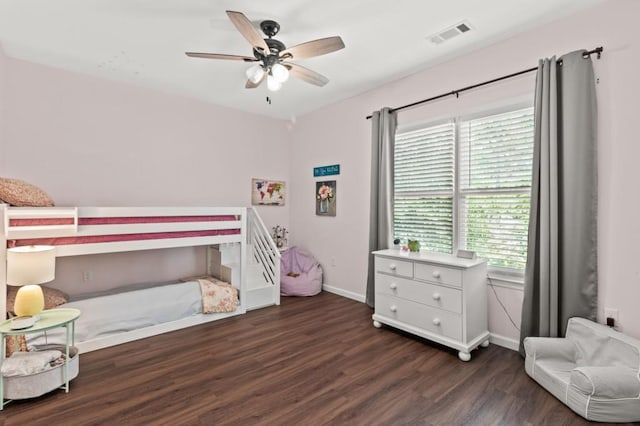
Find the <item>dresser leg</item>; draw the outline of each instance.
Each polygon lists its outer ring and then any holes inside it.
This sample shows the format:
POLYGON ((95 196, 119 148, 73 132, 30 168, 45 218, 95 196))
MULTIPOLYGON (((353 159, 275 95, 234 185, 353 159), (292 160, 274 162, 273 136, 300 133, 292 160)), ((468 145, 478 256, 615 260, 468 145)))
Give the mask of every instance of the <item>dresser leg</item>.
POLYGON ((381 323, 375 320, 373 322, 373 326, 376 328, 381 328, 381 323))
POLYGON ((484 348, 488 347, 490 343, 489 340, 490 339, 488 339, 484 341, 479 345, 484 348))
POLYGON ((468 352, 459 351, 458 356, 460 360, 465 361, 465 362, 470 361, 471 358, 471 354, 468 352))

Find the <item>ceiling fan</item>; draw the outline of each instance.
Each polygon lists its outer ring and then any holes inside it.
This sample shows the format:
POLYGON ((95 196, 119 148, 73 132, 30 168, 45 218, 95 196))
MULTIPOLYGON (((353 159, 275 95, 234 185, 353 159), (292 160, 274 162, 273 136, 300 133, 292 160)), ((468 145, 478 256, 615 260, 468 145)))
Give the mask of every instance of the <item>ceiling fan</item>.
POLYGON ((293 59, 303 59, 322 55, 336 51, 345 47, 341 37, 336 36, 318 39, 287 48, 281 41, 273 38, 280 30, 280 26, 277 22, 270 20, 260 22, 260 28, 267 38, 263 38, 250 21, 243 13, 235 11, 226 11, 229 18, 241 34, 253 47, 253 57, 236 55, 190 52, 184 52, 187 56, 192 57, 242 61, 256 63, 246 71, 247 79, 245 87, 249 89, 256 88, 266 79, 269 90, 276 91, 280 89, 282 84, 291 76, 318 86, 323 86, 330 82, 328 78, 316 72, 289 61, 293 59))

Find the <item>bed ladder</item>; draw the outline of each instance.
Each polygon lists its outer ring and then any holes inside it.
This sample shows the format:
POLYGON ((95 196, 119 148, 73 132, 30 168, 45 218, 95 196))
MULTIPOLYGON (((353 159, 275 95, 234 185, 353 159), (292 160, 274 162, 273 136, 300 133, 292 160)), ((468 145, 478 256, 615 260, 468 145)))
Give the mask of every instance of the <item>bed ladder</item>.
POLYGON ((248 239, 247 246, 247 291, 250 304, 248 309, 252 309, 252 305, 256 307, 280 304, 280 262, 281 254, 261 218, 255 209, 248 207, 247 224, 247 235, 248 239))
MULTIPOLYGON (((245 287, 246 300, 245 305, 247 310, 257 309, 262 307, 280 304, 280 252, 259 215, 254 209, 248 207, 247 212, 246 252, 248 256, 245 265, 246 274, 245 287)), ((241 269, 240 264, 240 245, 236 243, 229 243, 215 246, 209 249, 209 265, 211 273, 219 278, 235 285, 240 282, 241 269)))

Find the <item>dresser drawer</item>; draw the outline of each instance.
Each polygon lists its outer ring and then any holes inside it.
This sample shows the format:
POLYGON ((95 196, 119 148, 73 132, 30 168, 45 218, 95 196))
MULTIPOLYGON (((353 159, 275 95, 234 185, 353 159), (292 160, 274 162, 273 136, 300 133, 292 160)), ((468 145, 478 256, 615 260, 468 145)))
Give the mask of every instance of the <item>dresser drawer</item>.
POLYGON ((376 293, 375 298, 375 310, 376 314, 407 324, 432 333, 456 340, 462 340, 462 324, 460 315, 396 297, 381 293, 376 293))
POLYGON ((420 303, 460 314, 462 311, 462 298, 461 291, 453 288, 445 287, 423 282, 418 282, 403 278, 377 273, 375 281, 375 291, 381 293, 420 303))
POLYGON ((376 271, 403 277, 412 278, 413 276, 413 263, 408 261, 386 258, 376 256, 375 261, 375 267, 376 271))
POLYGON ((428 281, 434 283, 450 285, 460 287, 462 286, 462 271, 458 269, 448 267, 435 264, 415 263, 415 278, 428 281))

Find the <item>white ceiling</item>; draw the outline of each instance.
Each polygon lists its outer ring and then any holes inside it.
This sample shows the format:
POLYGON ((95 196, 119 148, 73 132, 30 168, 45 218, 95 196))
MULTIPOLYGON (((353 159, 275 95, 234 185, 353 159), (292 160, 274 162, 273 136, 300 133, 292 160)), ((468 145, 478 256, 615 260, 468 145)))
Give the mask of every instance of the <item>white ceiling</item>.
POLYGON ((290 119, 421 70, 454 56, 462 54, 596 4, 604 0, 322 0, 276 0, 272 1, 220 0, 0 0, 0 41, 6 55, 33 62, 191 97, 224 106, 284 119, 290 119), (297 63, 327 76, 331 81, 323 88, 290 78, 279 92, 268 92, 265 84, 256 89, 244 89, 246 62, 188 58, 184 51, 208 52, 252 56, 251 47, 227 18, 225 10, 241 11, 258 27, 260 20, 271 19, 280 23, 281 31, 275 38, 290 46, 318 38, 340 35, 346 45, 345 49, 320 57, 299 60, 297 63), (432 44, 427 37, 462 21, 469 22, 473 30, 439 45, 432 44))

